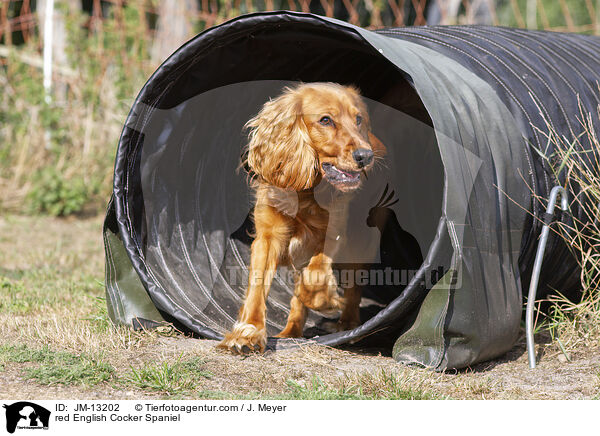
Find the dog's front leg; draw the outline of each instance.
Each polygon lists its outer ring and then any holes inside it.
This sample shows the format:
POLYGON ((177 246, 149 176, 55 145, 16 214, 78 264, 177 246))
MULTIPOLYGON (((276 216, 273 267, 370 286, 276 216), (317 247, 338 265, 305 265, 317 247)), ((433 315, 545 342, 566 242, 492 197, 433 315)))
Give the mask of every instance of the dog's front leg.
POLYGON ((230 333, 226 334, 219 347, 227 349, 235 353, 247 353, 259 350, 264 353, 266 345, 266 301, 279 260, 289 238, 289 221, 270 206, 265 206, 261 208, 255 208, 256 237, 251 247, 251 256, 249 282, 244 302, 239 313, 238 320, 234 325, 230 333))
POLYGON ((344 304, 342 299, 337 292, 338 285, 332 269, 332 259, 323 253, 319 253, 311 258, 310 262, 303 270, 300 278, 295 290, 295 296, 307 307, 314 310, 325 311, 342 309, 344 304))
POLYGON ((310 262, 303 270, 297 280, 293 297, 290 304, 290 311, 286 326, 277 336, 285 338, 301 337, 307 314, 307 308, 320 311, 338 310, 344 308, 343 299, 337 294, 337 283, 331 267, 332 259, 323 253, 319 253, 311 258, 310 262))

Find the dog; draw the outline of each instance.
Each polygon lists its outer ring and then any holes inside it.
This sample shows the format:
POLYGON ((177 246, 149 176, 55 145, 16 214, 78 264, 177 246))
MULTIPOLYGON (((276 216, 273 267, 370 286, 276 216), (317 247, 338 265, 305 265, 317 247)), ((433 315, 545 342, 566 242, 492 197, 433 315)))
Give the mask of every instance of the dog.
POLYGON ((255 236, 252 243, 248 286, 238 319, 231 330, 218 346, 234 353, 264 352, 266 345, 266 302, 271 284, 278 265, 291 265, 297 272, 294 291, 286 326, 276 337, 293 338, 302 336, 308 309, 324 312, 342 310, 337 330, 348 330, 359 325, 360 292, 356 287, 345 289, 343 298, 338 295, 336 280, 332 270, 332 258, 339 247, 342 238, 346 238, 345 229, 351 195, 358 189, 376 161, 385 155, 385 147, 371 132, 370 121, 366 106, 358 90, 354 87, 322 82, 303 84, 285 90, 280 96, 264 104, 259 113, 246 124, 250 131, 245 163, 253 181, 256 197, 253 213, 255 236), (317 201, 315 189, 326 181, 326 208, 322 207, 323 200, 317 201))

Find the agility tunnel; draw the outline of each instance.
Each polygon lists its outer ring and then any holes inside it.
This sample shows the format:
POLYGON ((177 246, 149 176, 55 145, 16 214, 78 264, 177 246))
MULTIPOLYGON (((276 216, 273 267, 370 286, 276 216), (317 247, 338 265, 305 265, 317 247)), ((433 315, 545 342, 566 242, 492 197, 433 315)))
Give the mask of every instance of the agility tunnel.
MULTIPOLYGON (((278 349, 312 341, 333 346, 360 341, 380 340, 388 344, 396 361, 438 369, 459 368, 502 355, 517 342, 523 311, 523 292, 529 282, 542 223, 570 216, 545 217, 545 205, 552 186, 565 182, 556 179, 543 156, 552 156, 553 149, 546 137, 549 128, 572 139, 581 135, 580 110, 592 114, 598 127, 600 64, 600 37, 492 27, 415 27, 369 31, 333 19, 293 12, 249 14, 205 31, 177 50, 150 78, 137 97, 122 131, 116 158, 113 194, 104 224, 107 305, 113 322, 146 329, 165 321, 202 338, 221 339, 234 323, 245 292, 252 237, 252 194, 246 171, 240 165, 248 134, 243 125, 285 87, 302 82, 334 82, 359 87, 368 107, 373 132, 387 148, 387 155, 353 199, 349 221, 352 236, 336 261, 339 284, 352 279, 364 287, 360 326, 348 331, 332 332, 335 315, 311 312, 301 340, 271 338, 284 327, 293 290, 294 270, 279 268, 267 301, 268 348, 278 349), (413 270, 397 260, 407 235, 418 242, 422 256, 413 270)), ((540 291, 555 289, 567 292, 579 286, 578 265, 561 238, 551 232, 540 276, 540 291)))

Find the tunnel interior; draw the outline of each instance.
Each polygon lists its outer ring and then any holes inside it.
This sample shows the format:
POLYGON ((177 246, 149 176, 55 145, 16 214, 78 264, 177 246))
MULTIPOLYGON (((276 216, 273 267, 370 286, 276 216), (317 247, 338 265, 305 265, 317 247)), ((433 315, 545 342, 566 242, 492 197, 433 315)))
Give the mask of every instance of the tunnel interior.
MULTIPOLYGON (((237 317, 247 285, 253 225, 251 215, 254 199, 247 172, 240 164, 248 133, 243 126, 270 99, 277 97, 285 87, 304 82, 333 82, 358 87, 367 105, 373 133, 386 147, 387 153, 383 161, 374 168, 360 190, 353 195, 348 220, 348 242, 334 257, 334 268, 338 284, 342 289, 352 281, 362 288, 361 322, 368 320, 401 294, 415 272, 400 260, 404 242, 413 237, 418 243, 422 258, 426 256, 435 238, 442 211, 445 176, 433 124, 408 75, 389 62, 355 33, 324 26, 266 24, 230 32, 217 43, 193 41, 183 48, 188 54, 165 74, 150 80, 137 103, 145 115, 138 134, 132 135, 134 162, 130 167, 128 201, 133 235, 149 277, 167 296, 165 300, 171 307, 165 315, 194 330, 188 319, 221 335, 229 329, 237 317)), ((267 334, 272 337, 285 326, 296 273, 283 265, 277 271, 267 302, 267 334)), ((330 333, 337 314, 310 312, 304 333, 308 337, 330 333)))

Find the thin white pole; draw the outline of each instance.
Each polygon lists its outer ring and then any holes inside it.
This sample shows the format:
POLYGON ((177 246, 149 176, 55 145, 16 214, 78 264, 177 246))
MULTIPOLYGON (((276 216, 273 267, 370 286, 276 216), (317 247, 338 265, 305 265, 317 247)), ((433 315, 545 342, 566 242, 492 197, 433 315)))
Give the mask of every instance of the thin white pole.
POLYGON ((43 67, 43 85, 45 93, 45 101, 49 104, 51 101, 52 76, 53 40, 53 27, 54 19, 53 21, 54 9, 54 0, 46 0, 45 4, 44 29, 43 67))
POLYGON ((537 0, 527 0, 526 7, 526 24, 528 29, 537 29, 537 0))
POLYGON ((600 0, 597 0, 596 3, 596 15, 595 19, 596 25, 596 35, 600 35, 600 0))

